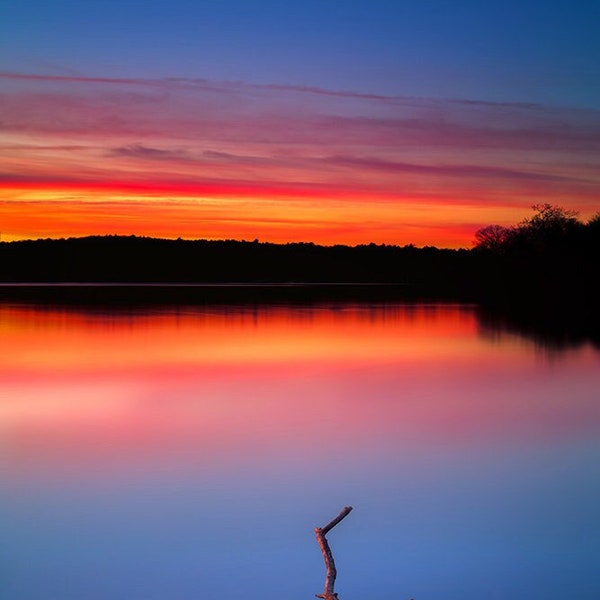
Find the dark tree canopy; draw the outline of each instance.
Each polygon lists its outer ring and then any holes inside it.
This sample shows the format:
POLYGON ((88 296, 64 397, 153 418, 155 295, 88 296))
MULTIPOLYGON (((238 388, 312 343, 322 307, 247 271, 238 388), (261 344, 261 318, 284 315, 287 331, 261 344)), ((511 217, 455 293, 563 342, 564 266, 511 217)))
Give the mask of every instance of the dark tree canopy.
POLYGON ((476 250, 497 254, 516 253, 520 254, 543 253, 565 250, 565 246, 571 246, 576 245, 586 237, 585 232, 594 228, 594 223, 600 220, 600 215, 596 215, 586 225, 579 220, 577 212, 549 204, 545 203, 532 205, 535 214, 524 219, 513 227, 506 227, 499 225, 491 225, 481 228, 476 232, 474 245, 476 250))
POLYGON ((478 230, 475 234, 475 245, 477 249, 493 252, 500 252, 508 242, 514 230, 500 225, 488 225, 478 230))
POLYGON ((569 210, 546 203, 542 204, 536 204, 532 206, 535 213, 532 217, 524 219, 518 227, 536 231, 565 231, 572 227, 580 225, 577 211, 569 210))

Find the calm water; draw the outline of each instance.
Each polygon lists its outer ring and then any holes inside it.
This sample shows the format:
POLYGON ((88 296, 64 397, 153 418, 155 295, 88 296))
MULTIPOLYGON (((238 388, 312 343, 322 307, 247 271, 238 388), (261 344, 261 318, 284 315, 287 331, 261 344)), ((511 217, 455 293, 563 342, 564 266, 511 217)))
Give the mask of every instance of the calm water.
POLYGON ((141 313, 52 310, 0 305, 0 597, 9 600, 282 600, 308 600, 323 589, 325 569, 312 529, 331 520, 346 503, 356 510, 328 535, 339 570, 336 588, 342 600, 472 600, 518 598, 530 600, 599 600, 600 586, 600 352, 586 345, 553 353, 514 333, 482 327, 473 308, 456 306, 358 306, 297 308, 174 308, 141 313))

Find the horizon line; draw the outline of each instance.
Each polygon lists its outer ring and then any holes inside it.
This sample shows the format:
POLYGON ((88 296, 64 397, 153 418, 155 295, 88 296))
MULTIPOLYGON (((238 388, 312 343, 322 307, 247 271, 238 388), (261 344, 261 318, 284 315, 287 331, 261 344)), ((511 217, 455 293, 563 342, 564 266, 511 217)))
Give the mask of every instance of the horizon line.
POLYGON ((407 248, 419 250, 426 249, 457 251, 463 250, 468 251, 472 249, 464 247, 454 248, 429 245, 418 246, 412 243, 404 244, 367 242, 352 245, 340 243, 326 244, 309 241, 272 242, 267 240, 254 239, 218 238, 197 238, 152 236, 135 234, 93 234, 63 237, 45 237, 2 240, 2 232, 0 232, 0 244, 15 244, 33 242, 49 242, 70 241, 103 238, 134 239, 173 242, 196 242, 219 243, 260 244, 278 246, 300 245, 327 248, 342 247, 346 248, 377 247, 389 247, 403 249, 407 248))

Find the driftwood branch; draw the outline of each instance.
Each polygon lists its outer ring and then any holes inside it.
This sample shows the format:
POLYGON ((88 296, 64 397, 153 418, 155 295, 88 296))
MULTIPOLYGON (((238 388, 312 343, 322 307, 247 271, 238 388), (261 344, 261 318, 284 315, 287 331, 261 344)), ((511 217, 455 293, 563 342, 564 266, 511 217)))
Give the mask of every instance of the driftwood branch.
POLYGON ((326 568, 326 575, 324 591, 322 594, 315 594, 315 596, 324 600, 338 600, 338 596, 334 591, 334 586, 337 573, 333 556, 325 535, 351 512, 352 506, 345 506, 342 510, 335 518, 322 528, 315 528, 316 538, 322 553, 326 568))

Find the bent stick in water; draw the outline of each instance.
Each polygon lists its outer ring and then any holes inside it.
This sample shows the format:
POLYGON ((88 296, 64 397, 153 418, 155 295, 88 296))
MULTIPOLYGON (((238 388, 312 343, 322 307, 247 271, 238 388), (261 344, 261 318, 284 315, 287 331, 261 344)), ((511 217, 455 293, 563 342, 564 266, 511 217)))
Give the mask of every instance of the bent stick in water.
POLYGON ((352 506, 345 506, 339 514, 339 515, 322 528, 315 528, 315 534, 323 556, 327 572, 323 594, 315 594, 315 596, 324 600, 337 600, 338 596, 334 591, 334 586, 337 573, 332 553, 325 536, 328 532, 348 515, 352 511, 352 506))

